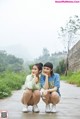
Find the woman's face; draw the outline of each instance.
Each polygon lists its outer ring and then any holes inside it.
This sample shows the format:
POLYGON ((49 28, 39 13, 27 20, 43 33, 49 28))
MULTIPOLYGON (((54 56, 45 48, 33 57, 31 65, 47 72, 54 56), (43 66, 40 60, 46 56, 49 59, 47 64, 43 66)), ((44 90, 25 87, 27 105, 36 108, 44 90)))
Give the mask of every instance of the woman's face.
POLYGON ((48 76, 51 75, 51 68, 47 67, 43 67, 43 73, 47 74, 48 76))
POLYGON ((32 75, 38 75, 39 74, 39 70, 37 66, 35 64, 32 68, 32 75))

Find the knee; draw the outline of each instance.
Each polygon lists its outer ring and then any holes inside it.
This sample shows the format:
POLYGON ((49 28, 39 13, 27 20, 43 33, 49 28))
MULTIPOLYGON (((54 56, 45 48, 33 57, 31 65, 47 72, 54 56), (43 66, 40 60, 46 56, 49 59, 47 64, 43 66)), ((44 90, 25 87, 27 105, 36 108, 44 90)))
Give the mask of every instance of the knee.
POLYGON ((57 92, 53 92, 52 95, 53 98, 59 98, 59 94, 57 92))
POLYGON ((40 92, 41 91, 37 90, 35 92, 34 90, 34 94, 36 97, 40 97, 40 92))
POLYGON ((51 99, 52 103, 56 104, 59 103, 60 99, 60 97, 58 93, 57 92, 53 92, 51 96, 51 99))
POLYGON ((32 90, 27 89, 24 93, 26 95, 27 94, 28 95, 32 95, 32 90))

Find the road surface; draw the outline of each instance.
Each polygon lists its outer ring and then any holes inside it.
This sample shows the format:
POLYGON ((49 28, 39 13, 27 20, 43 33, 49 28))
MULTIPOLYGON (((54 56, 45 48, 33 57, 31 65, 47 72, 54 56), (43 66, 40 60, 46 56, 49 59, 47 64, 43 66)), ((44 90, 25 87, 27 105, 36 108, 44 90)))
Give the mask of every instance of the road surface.
POLYGON ((5 109, 8 113, 8 119, 42 119, 40 118, 49 119, 80 119, 80 87, 77 87, 74 85, 69 84, 62 81, 61 82, 61 86, 60 90, 61 94, 61 100, 59 104, 57 104, 57 113, 45 113, 45 105, 43 101, 41 99, 38 105, 40 112, 38 113, 34 113, 32 112, 32 108, 33 107, 29 106, 29 112, 27 113, 22 113, 22 108, 23 106, 21 102, 21 99, 23 91, 22 90, 16 91, 14 91, 13 95, 11 97, 4 99, 0 99, 0 111, 3 110, 5 111, 5 109))

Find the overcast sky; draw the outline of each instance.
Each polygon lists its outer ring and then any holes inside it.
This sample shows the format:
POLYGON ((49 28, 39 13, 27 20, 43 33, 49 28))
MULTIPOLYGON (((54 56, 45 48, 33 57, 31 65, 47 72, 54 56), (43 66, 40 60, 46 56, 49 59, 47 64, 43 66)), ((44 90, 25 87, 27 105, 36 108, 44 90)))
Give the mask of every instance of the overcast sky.
POLYGON ((28 56, 30 56, 33 58, 40 56, 42 52, 42 49, 46 47, 49 51, 51 53, 57 52, 59 51, 63 51, 64 48, 62 43, 61 42, 57 37, 58 37, 57 32, 58 31, 60 27, 65 25, 70 16, 77 15, 79 15, 80 7, 80 3, 72 3, 74 4, 68 3, 55 3, 54 0, 0 0, 0 50, 3 49, 10 47, 8 48, 10 48, 14 46, 13 50, 17 52, 15 48, 16 47, 17 47, 21 48, 20 53, 22 49, 22 53, 26 55, 28 52, 28 56))

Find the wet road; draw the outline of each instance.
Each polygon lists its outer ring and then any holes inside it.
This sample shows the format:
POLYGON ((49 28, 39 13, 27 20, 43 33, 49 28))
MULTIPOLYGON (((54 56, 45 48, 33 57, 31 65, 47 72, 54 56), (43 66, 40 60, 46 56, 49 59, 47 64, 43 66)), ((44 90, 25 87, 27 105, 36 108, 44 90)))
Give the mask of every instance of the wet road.
POLYGON ((38 113, 34 113, 30 110, 32 110, 32 108, 33 107, 29 106, 29 112, 27 113, 22 113, 22 111, 21 111, 23 106, 20 101, 23 91, 21 90, 17 91, 16 90, 10 98, 5 98, 7 99, 0 100, 0 111, 3 110, 9 111, 8 112, 8 119, 42 119, 40 118, 49 119, 80 119, 80 87, 75 87, 77 86, 72 85, 62 82, 61 83, 61 90, 60 88, 61 94, 61 100, 59 104, 57 104, 57 113, 45 113, 45 105, 43 101, 41 99, 38 105, 40 112, 38 113))

